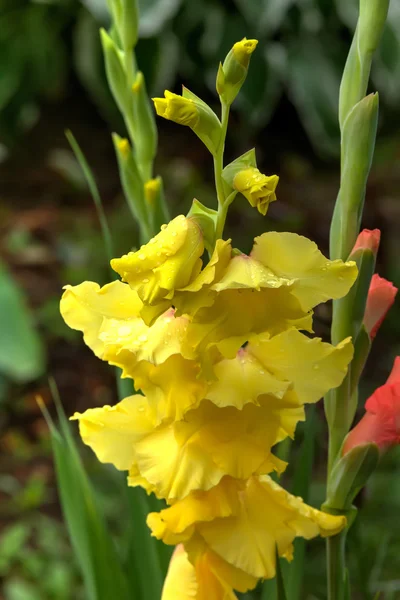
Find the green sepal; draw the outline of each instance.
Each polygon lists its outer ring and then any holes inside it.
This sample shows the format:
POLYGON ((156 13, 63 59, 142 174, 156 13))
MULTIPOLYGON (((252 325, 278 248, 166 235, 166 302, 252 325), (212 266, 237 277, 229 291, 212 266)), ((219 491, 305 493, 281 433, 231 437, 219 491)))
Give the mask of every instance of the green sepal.
POLYGON ((354 354, 350 369, 350 390, 352 395, 357 388, 358 383, 369 355, 372 343, 369 335, 364 326, 362 325, 354 342, 354 354))
POLYGON ((138 4, 137 0, 107 0, 108 7, 110 11, 114 25, 118 33, 118 37, 124 51, 132 51, 135 46, 136 46, 138 38, 138 27, 139 23, 138 4))
POLYGON ((118 162, 120 178, 125 197, 129 207, 135 219, 140 227, 142 237, 144 242, 146 237, 151 237, 150 232, 148 212, 145 199, 143 180, 142 179, 134 156, 132 150, 129 145, 123 152, 121 148, 121 144, 124 140, 117 134, 113 132, 112 137, 118 162))
POLYGON ((353 448, 343 456, 338 459, 330 473, 327 492, 327 498, 322 508, 327 512, 337 511, 346 512, 351 511, 353 501, 357 494, 365 485, 367 481, 376 468, 379 460, 379 450, 377 445, 373 443, 368 443, 353 448))
POLYGON ((117 45, 109 34, 101 27, 100 34, 104 57, 107 78, 111 91, 119 109, 123 115, 132 112, 132 100, 127 87, 127 83, 122 51, 118 49, 117 45))
POLYGON ((220 143, 222 130, 220 121, 215 113, 206 103, 187 88, 183 86, 182 89, 182 97, 194 101, 194 102, 199 113, 199 120, 196 126, 192 128, 193 130, 211 153, 213 156, 217 153, 220 143))
POLYGON ((367 298, 371 280, 375 270, 376 255, 370 248, 360 248, 350 255, 349 259, 356 262, 358 269, 358 274, 357 279, 345 297, 335 302, 333 306, 334 315, 333 322, 335 325, 332 329, 332 343, 336 344, 350 335, 354 340, 357 336, 360 330, 364 317, 367 298))
POLYGON ((252 149, 243 154, 237 158, 225 167, 222 172, 222 177, 225 182, 233 189, 234 187, 233 183, 236 175, 241 171, 251 167, 257 168, 255 150, 253 147, 252 149))
POLYGON ((157 131, 154 114, 147 95, 145 82, 143 73, 139 71, 136 75, 132 88, 133 100, 133 114, 135 126, 135 146, 139 167, 146 179, 151 177, 151 166, 157 150, 157 131))
POLYGON ((124 50, 126 51, 132 51, 136 45, 138 40, 139 14, 138 0, 122 0, 122 13, 120 29, 120 35, 124 50))
POLYGON ((341 160, 341 176, 340 189, 336 202, 331 226, 330 239, 330 249, 331 259, 338 259, 347 260, 358 236, 363 209, 367 181, 372 161, 375 143, 378 115, 378 107, 379 103, 378 94, 371 94, 356 104, 347 116, 342 133, 341 160))
POLYGON ((199 200, 194 199, 190 210, 187 216, 197 222, 203 233, 205 247, 208 252, 212 253, 215 243, 216 231, 218 216, 218 212, 205 206, 199 200))

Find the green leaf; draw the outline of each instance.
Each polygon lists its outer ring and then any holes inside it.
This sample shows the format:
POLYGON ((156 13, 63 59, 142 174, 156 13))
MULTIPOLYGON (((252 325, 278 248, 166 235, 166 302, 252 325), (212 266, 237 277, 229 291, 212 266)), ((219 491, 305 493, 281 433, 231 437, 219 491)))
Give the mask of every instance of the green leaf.
POLYGON ((132 600, 132 594, 129 588, 127 577, 121 566, 121 560, 116 551, 113 538, 110 534, 105 521, 104 516, 99 508, 96 494, 86 474, 67 420, 62 408, 55 385, 50 381, 50 386, 55 400, 60 424, 59 431, 54 425, 46 411, 45 407, 42 407, 49 424, 55 462, 57 481, 63 513, 77 560, 83 576, 88 600, 109 600, 114 597, 123 600, 132 600))
POLYGON ((151 504, 151 499, 147 496, 145 491, 139 488, 128 488, 124 482, 130 511, 129 528, 129 541, 125 564, 126 569, 131 581, 131 586, 135 585, 137 592, 137 598, 141 600, 152 600, 160 598, 167 567, 165 559, 165 548, 170 555, 171 549, 151 536, 150 531, 146 524, 147 514, 152 511, 151 504))
POLYGON ((101 228, 106 254, 109 261, 114 257, 112 236, 104 210, 103 205, 95 178, 91 169, 76 139, 70 130, 66 130, 65 134, 69 143, 82 170, 95 205, 101 228))
POLYGON ((24 382, 38 377, 43 373, 45 364, 44 353, 40 339, 34 328, 30 314, 21 291, 0 262, 0 337, 1 341, 0 350, 0 372, 18 382, 24 382))

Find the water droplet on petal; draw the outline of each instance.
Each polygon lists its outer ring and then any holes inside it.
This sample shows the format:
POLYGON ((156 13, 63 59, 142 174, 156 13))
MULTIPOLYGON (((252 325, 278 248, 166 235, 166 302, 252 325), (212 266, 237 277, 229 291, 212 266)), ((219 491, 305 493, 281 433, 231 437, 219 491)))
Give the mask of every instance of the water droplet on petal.
POLYGON ((149 279, 148 278, 144 278, 143 281, 143 283, 147 284, 148 282, 149 284, 149 279))
POLYGON ((138 258, 141 260, 145 260, 146 256, 145 258, 145 254, 141 253, 139 253, 138 258))
POLYGON ((316 364, 314 365, 313 366, 314 371, 315 370, 319 370, 319 366, 320 365, 316 364))
POLYGON ((162 231, 166 229, 167 228, 167 224, 163 224, 162 226, 161 224, 161 229, 162 231))
POLYGON ((147 335, 142 334, 142 335, 139 336, 138 339, 139 342, 146 342, 148 338, 147 335))
POLYGON ((139 406, 138 409, 139 412, 144 412, 145 408, 144 406, 139 406))

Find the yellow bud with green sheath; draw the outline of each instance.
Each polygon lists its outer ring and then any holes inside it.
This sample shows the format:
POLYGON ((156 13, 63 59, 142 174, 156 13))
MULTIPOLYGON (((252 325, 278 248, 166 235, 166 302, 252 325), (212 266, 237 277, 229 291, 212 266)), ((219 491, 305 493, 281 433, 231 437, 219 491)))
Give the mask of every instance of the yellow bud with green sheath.
POLYGON ((246 78, 251 56, 259 42, 254 39, 248 40, 244 37, 242 40, 234 44, 227 56, 223 64, 220 64, 217 76, 216 87, 218 93, 223 101, 230 105, 233 101, 240 90, 246 78))
POLYGON ((277 199, 275 191, 279 180, 278 175, 272 175, 268 176, 261 173, 257 167, 255 154, 255 150, 251 149, 234 160, 223 169, 222 176, 225 182, 234 190, 238 191, 247 199, 251 206, 256 208, 263 215, 265 215, 271 202, 277 199))
POLYGON ((153 98, 153 100, 157 114, 162 117, 175 122, 179 124, 189 126, 203 142, 210 152, 215 155, 219 145, 221 134, 221 124, 217 116, 207 104, 183 86, 182 95, 175 94, 167 90, 164 93, 164 98, 153 98))

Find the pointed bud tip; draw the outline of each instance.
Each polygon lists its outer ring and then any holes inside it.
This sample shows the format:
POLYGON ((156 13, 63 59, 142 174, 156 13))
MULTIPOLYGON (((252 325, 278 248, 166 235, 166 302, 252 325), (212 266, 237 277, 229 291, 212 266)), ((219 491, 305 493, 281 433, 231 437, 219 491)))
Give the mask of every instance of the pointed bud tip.
POLYGON ((374 338, 383 321, 394 302, 398 289, 393 283, 381 277, 377 274, 374 274, 372 278, 368 294, 364 318, 364 325, 371 339, 374 338))
POLYGON ((379 248, 381 233, 379 229, 370 230, 366 229, 363 229, 358 236, 352 252, 353 253, 357 250, 361 249, 363 250, 369 249, 375 254, 377 254, 379 248))

